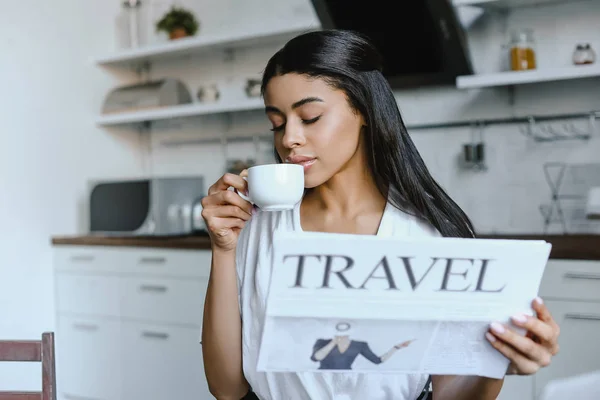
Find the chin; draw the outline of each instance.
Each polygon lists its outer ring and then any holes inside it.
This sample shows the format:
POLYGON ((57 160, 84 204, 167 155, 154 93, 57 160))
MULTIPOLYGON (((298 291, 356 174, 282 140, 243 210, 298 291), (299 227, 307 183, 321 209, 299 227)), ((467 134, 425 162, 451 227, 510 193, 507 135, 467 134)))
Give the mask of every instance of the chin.
POLYGON ((311 189, 316 187, 320 185, 322 183, 320 182, 312 182, 314 181, 305 177, 305 183, 304 185, 305 189, 311 189))
POLYGON ((317 163, 307 170, 304 174, 305 188, 310 189, 317 187, 327 182, 335 175, 336 171, 330 168, 325 168, 317 162, 317 163))
POLYGON ((304 185, 306 189, 311 189, 319 186, 326 182, 329 179, 325 179, 321 177, 315 176, 310 176, 314 174, 305 174, 305 183, 304 185))

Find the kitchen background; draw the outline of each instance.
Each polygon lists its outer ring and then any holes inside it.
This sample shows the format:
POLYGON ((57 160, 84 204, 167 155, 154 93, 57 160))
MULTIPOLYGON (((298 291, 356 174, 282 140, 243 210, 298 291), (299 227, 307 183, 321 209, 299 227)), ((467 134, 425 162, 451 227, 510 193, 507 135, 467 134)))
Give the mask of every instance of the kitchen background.
MULTIPOLYGON (((86 233, 87 225, 88 180, 125 179, 150 176, 204 176, 208 186, 226 170, 226 159, 254 158, 259 162, 271 161, 271 146, 265 136, 269 124, 261 111, 208 115, 152 124, 151 134, 134 126, 101 126, 96 123, 108 92, 118 86, 140 81, 138 74, 125 68, 100 67, 96 60, 119 49, 118 21, 123 11, 120 1, 85 1, 69 0, 0 2, 0 44, 4 54, 0 67, 5 93, 0 98, 2 125, 0 132, 0 220, 4 233, 0 242, 0 337, 37 338, 42 331, 55 329, 55 320, 51 236, 86 233), (249 140, 232 142, 223 147, 222 136, 246 136, 249 140)), ((540 206, 551 202, 551 190, 544 174, 544 164, 551 162, 586 164, 577 171, 577 179, 600 180, 593 164, 600 163, 600 132, 596 129, 588 140, 537 141, 526 134, 526 124, 487 125, 481 134, 486 147, 485 169, 469 168, 461 163, 464 144, 479 138, 478 128, 468 127, 409 130, 432 173, 472 218, 479 233, 543 233, 545 228, 540 206)), ((408 126, 470 120, 578 113, 600 110, 600 69, 596 77, 519 85, 467 89, 445 86, 396 91, 396 98, 408 126)), ((600 52, 600 1, 564 1, 530 7, 476 10, 460 9, 468 23, 468 45, 477 75, 503 71, 508 58, 506 46, 512 28, 532 28, 534 35, 538 70, 572 66, 572 54, 577 43, 587 43, 600 52)), ((309 0, 180 0, 175 3, 194 11, 201 25, 197 36, 253 34, 281 29, 318 27, 318 20, 309 0)), ((281 43, 256 45, 231 52, 217 51, 154 62, 149 77, 172 77, 184 81, 194 98, 200 86, 218 84, 221 100, 233 103, 244 100, 246 79, 258 78, 268 58, 281 43)), ((0 365, 0 388, 36 388, 39 384, 38 367, 31 365, 0 365)), ((565 203, 565 219, 569 232, 600 233, 600 223, 583 219, 580 199, 565 203)), ((562 129, 562 120, 539 124, 543 136, 562 129)), ((169 9, 171 1, 151 2, 155 16, 169 9)), ((590 129, 586 118, 571 121, 581 131, 590 129)), ((565 233, 560 222, 549 225, 548 232, 565 233)), ((145 39, 148 44, 167 39, 153 34, 145 39)), ((398 14, 398 23, 407 23, 398 14)))

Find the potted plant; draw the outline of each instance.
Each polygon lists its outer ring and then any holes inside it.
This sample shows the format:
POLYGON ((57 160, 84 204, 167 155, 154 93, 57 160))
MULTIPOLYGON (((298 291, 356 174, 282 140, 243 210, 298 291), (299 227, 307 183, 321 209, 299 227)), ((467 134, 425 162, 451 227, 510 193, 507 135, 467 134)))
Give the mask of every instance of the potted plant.
POLYGON ((170 11, 165 14, 156 24, 157 32, 163 31, 167 33, 172 40, 195 35, 198 29, 199 24, 194 15, 189 11, 183 8, 180 8, 173 6, 170 11))

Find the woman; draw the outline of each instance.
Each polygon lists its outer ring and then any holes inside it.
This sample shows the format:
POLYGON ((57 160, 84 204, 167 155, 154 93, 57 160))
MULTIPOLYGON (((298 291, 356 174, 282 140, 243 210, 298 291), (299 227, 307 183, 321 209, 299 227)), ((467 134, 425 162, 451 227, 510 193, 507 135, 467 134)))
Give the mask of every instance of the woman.
MULTIPOLYGON (((426 375, 388 375, 345 373, 258 373, 256 367, 270 273, 271 240, 275 231, 311 231, 396 236, 419 236, 474 237, 473 227, 467 216, 432 178, 405 128, 392 91, 381 72, 383 60, 369 41, 354 33, 332 30, 303 34, 291 40, 269 60, 263 75, 262 88, 266 113, 273 127, 276 160, 303 165, 305 172, 305 195, 292 211, 260 212, 229 188, 246 191, 246 182, 241 176, 226 174, 211 186, 203 202, 203 213, 212 241, 212 265, 206 297, 203 325, 203 351, 206 375, 211 392, 219 400, 238 400, 252 390, 260 400, 305 399, 398 399, 415 400, 429 381, 426 375)), ((557 350, 558 327, 541 300, 532 301, 537 317, 515 316, 513 323, 529 331, 525 338, 506 326, 493 323, 485 336, 495 348, 511 360, 509 374, 532 374, 548 364, 557 350)), ((503 381, 473 376, 432 376, 435 400, 496 399, 503 381)))
POLYGON ((408 347, 413 340, 406 341, 395 345, 381 356, 377 356, 370 348, 367 342, 354 340, 351 339, 347 332, 351 327, 348 323, 341 322, 336 325, 337 334, 331 339, 317 339, 313 347, 313 351, 311 356, 311 360, 320 363, 319 370, 348 370, 352 369, 352 364, 360 354, 374 364, 379 364, 383 363, 393 356, 397 351, 403 348, 408 347))

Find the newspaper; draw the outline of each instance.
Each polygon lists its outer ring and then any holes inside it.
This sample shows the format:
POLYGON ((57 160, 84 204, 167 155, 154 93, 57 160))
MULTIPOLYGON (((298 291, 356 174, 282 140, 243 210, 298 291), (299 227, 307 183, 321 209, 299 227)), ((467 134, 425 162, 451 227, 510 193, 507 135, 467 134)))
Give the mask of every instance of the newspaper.
POLYGON ((510 362, 489 344, 484 335, 492 321, 510 324, 510 317, 518 313, 532 315, 531 302, 537 294, 543 272, 552 246, 544 241, 441 238, 407 239, 357 235, 308 233, 284 233, 274 238, 272 275, 268 295, 265 322, 257 367, 259 371, 286 372, 348 372, 409 374, 413 373, 467 375, 503 378, 510 362))

